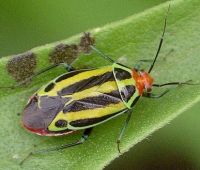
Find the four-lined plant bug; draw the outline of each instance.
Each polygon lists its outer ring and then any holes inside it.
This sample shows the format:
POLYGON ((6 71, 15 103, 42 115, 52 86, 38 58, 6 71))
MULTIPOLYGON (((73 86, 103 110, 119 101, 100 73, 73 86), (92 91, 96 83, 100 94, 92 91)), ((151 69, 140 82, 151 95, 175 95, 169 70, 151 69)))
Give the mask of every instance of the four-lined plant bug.
MULTIPOLYGON (((40 74, 63 64, 69 72, 62 75, 54 79, 34 93, 23 110, 22 119, 23 126, 29 131, 36 134, 44 136, 56 136, 69 134, 75 132, 75 131, 84 129, 83 135, 79 140, 69 144, 65 144, 57 147, 30 152, 29 156, 34 154, 47 152, 66 148, 79 145, 85 142, 91 133, 93 128, 94 127, 126 112, 128 113, 127 118, 120 132, 117 142, 118 149, 120 153, 119 144, 131 117, 133 108, 140 97, 159 98, 166 94, 170 89, 166 90, 160 94, 156 94, 152 93, 152 87, 160 87, 164 86, 185 84, 188 85, 194 85, 188 81, 184 82, 173 82, 161 84, 155 84, 153 79, 150 74, 155 64, 162 45, 165 32, 167 18, 166 16, 164 24, 163 32, 156 55, 148 71, 146 72, 137 68, 130 68, 121 64, 116 62, 96 48, 93 44, 88 43, 89 49, 85 48, 86 52, 91 49, 97 52, 102 57, 111 63, 111 65, 95 69, 89 69, 77 70, 67 63, 59 63, 55 60, 55 64, 33 75, 34 77, 40 74)), ((63 48, 61 49, 75 50, 75 57, 77 54, 76 48, 70 46, 61 45, 57 49, 63 48)), ((25 83, 23 82, 16 85, 18 86, 25 83)), ((27 158, 26 157, 21 163, 27 158)))

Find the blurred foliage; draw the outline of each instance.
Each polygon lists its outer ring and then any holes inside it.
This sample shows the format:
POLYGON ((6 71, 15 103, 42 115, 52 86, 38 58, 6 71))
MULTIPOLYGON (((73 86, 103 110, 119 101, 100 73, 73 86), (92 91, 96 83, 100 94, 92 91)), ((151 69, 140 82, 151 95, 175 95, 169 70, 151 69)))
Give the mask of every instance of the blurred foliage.
POLYGON ((158 4, 166 0, 122 0, 124 1, 116 0, 82 0, 80 5, 80 0, 72 0, 74 1, 66 0, 51 1, 47 0, 11 0, 3 1, 5 0, 0 0, 0 41, 0 45, 1 49, 0 52, 0 56, 2 56, 19 53, 23 52, 37 46, 67 38, 68 37, 77 33, 83 32, 87 30, 95 27, 102 26, 107 23, 117 20, 122 19, 130 15, 144 10, 150 7, 158 4))

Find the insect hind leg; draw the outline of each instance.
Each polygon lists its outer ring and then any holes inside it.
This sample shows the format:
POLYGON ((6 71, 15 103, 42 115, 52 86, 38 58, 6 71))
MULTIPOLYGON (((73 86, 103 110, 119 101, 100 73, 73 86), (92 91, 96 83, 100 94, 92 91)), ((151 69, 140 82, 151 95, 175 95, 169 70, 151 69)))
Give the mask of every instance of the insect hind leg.
POLYGON ((91 133, 93 128, 87 128, 89 129, 85 129, 85 131, 84 131, 82 136, 79 140, 68 144, 64 144, 60 146, 54 147, 47 149, 38 150, 30 152, 20 163, 21 166, 27 159, 33 155, 40 154, 42 154, 54 151, 62 150, 67 148, 76 146, 84 143, 89 137, 91 133))

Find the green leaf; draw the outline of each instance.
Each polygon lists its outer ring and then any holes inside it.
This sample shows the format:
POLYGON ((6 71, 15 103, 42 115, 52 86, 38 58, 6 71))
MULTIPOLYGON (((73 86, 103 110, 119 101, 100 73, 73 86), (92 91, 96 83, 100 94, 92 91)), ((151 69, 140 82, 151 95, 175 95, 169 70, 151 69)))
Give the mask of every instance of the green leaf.
MULTIPOLYGON (((190 80, 199 81, 200 65, 199 57, 200 51, 199 45, 200 41, 199 33, 200 29, 200 14, 199 10, 200 4, 199 0, 174 0, 171 4, 166 33, 164 43, 159 58, 152 73, 156 83, 163 83, 173 81, 183 81, 190 80)), ((152 59, 156 52, 162 31, 165 16, 169 3, 165 3, 142 13, 91 31, 96 38, 96 46, 103 51, 111 56, 116 60, 119 59, 122 63, 133 67, 137 60, 142 59, 152 59)), ((0 160, 1 167, 6 167, 9 169, 20 169, 19 162, 32 148, 36 144, 38 149, 50 147, 72 142, 80 137, 81 132, 73 135, 58 137, 42 137, 26 132, 20 125, 20 117, 16 114, 22 111, 29 97, 38 88, 46 82, 64 71, 63 69, 59 68, 44 74, 35 79, 28 87, 20 88, 13 90, 0 90, 0 104, 1 112, 0 116, 1 124, 0 142, 1 152, 0 160)), ((95 128, 91 136, 87 142, 80 146, 64 150, 46 154, 36 155, 27 160, 21 169, 101 169, 107 164, 115 158, 119 156, 116 145, 116 139, 123 124, 126 114, 99 126, 95 128)), ((122 152, 128 151, 134 145, 168 123, 200 100, 200 86, 181 86, 183 87, 173 88, 165 97, 155 100, 142 98, 135 107, 133 115, 125 134, 122 140, 121 147, 122 152)), ((81 55, 75 65, 77 68, 102 66, 109 63, 103 61, 97 54, 93 53, 90 55, 81 55)), ((32 49, 31 51, 37 54, 38 70, 49 65, 48 60, 48 55, 57 43, 55 43, 32 49)), ((8 74, 5 69, 9 57, 5 57, 0 59, 0 75, 1 79, 0 86, 13 84, 14 82, 8 74)), ((68 43, 77 42, 80 35, 77 35, 62 42, 68 43)), ((165 88, 154 91, 158 93, 165 88)))

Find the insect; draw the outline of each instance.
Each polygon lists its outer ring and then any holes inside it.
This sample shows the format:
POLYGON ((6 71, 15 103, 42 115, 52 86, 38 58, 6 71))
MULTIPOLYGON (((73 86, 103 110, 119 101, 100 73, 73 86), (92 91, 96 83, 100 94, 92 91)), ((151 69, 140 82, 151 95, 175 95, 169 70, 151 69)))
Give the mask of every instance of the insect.
POLYGON ((149 70, 146 72, 137 68, 130 68, 121 64, 116 62, 92 45, 89 47, 98 53, 104 59, 111 63, 111 65, 95 69, 90 69, 76 70, 70 65, 64 64, 66 63, 57 64, 42 71, 43 72, 63 64, 69 72, 62 75, 54 79, 33 94, 29 100, 23 111, 22 117, 22 121, 24 128, 33 133, 44 136, 55 136, 71 134, 76 131, 84 129, 83 134, 79 140, 69 144, 64 144, 60 146, 44 150, 40 150, 30 153, 30 155, 45 152, 68 148, 82 144, 88 139, 94 127, 111 119, 122 114, 127 113, 127 117, 118 137, 117 141, 118 151, 120 152, 119 144, 131 117, 134 106, 140 97, 157 98, 161 97, 170 91, 166 90, 160 94, 154 94, 152 91, 152 87, 158 87, 183 84, 192 85, 190 82, 173 82, 161 84, 155 84, 154 80, 150 74, 155 64, 162 46, 164 36, 166 27, 167 18, 166 16, 164 24, 163 32, 160 40, 158 49, 154 59, 150 66, 149 70))

